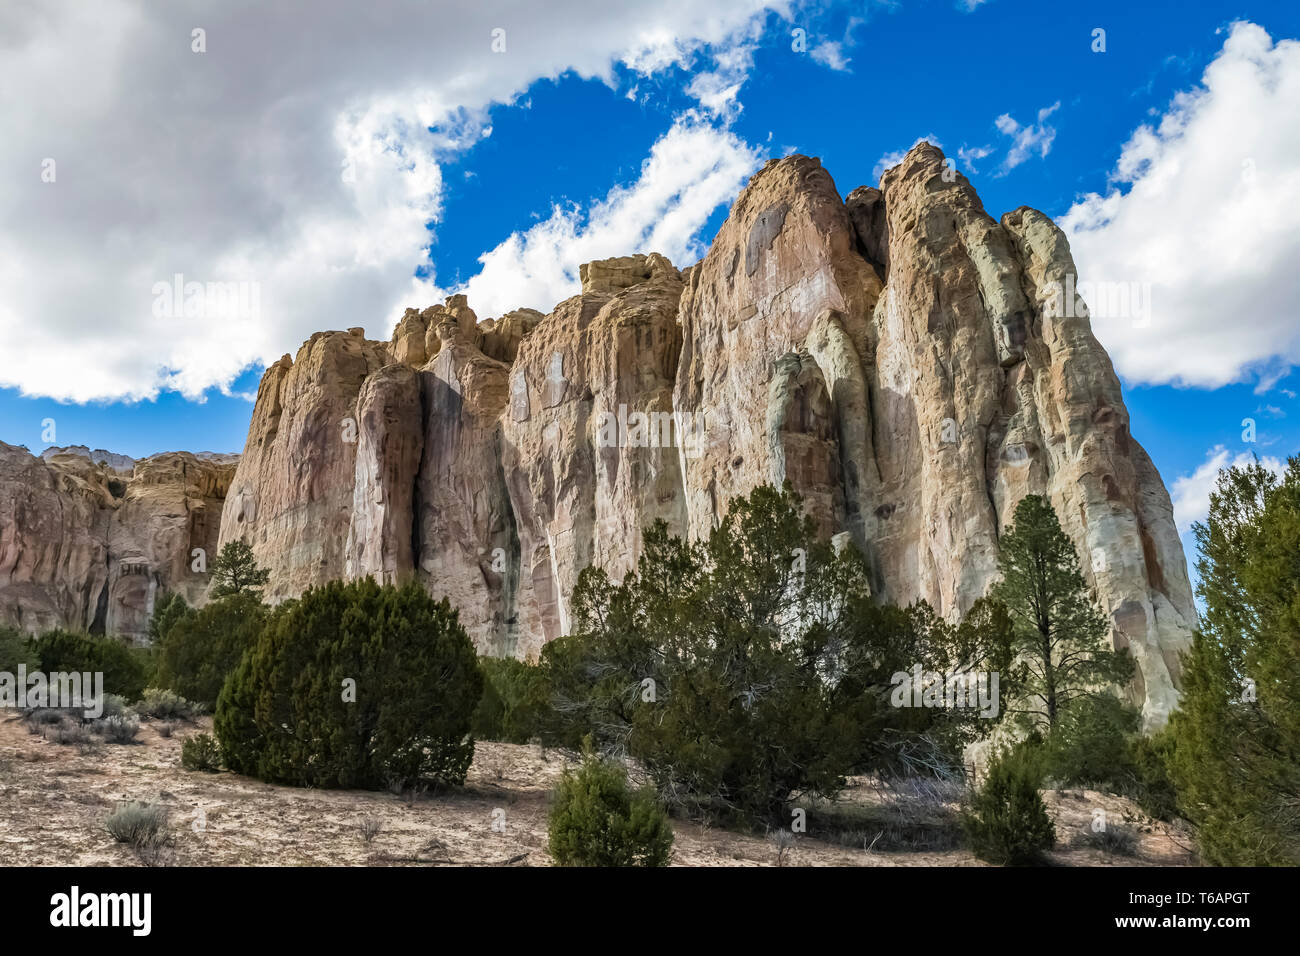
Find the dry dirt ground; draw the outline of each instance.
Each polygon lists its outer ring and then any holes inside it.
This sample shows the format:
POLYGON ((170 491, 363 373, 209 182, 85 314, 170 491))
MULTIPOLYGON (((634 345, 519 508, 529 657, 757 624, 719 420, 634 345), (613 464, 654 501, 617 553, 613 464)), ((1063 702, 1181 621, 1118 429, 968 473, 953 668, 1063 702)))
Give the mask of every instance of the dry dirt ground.
MULTIPOLYGON (((158 721, 143 723, 135 745, 100 744, 93 752, 43 739, 10 713, 0 716, 0 866, 47 865, 141 866, 141 857, 106 833, 104 821, 117 805, 128 800, 160 804, 168 809, 171 841, 160 862, 193 866, 300 865, 551 865, 545 842, 549 793, 566 765, 562 754, 535 746, 480 742, 465 787, 408 798, 385 793, 304 789, 270 785, 237 774, 189 772, 180 766, 181 741, 188 734, 212 730, 210 717, 178 727, 169 739, 160 734, 158 721), (366 820, 379 821, 379 832, 368 843, 362 831, 366 820)), ((857 780, 835 803, 809 806, 806 831, 783 850, 773 838, 676 821, 673 864, 685 866, 983 866, 955 843, 951 799, 915 793, 898 798, 864 780, 857 780)), ((1050 861, 1062 865, 1195 865, 1190 838, 1183 829, 1149 820, 1128 800, 1091 791, 1047 791, 1044 795, 1059 837, 1050 861), (1092 846, 1094 811, 1106 810, 1108 826, 1125 828, 1135 837, 1131 855, 1092 846)))

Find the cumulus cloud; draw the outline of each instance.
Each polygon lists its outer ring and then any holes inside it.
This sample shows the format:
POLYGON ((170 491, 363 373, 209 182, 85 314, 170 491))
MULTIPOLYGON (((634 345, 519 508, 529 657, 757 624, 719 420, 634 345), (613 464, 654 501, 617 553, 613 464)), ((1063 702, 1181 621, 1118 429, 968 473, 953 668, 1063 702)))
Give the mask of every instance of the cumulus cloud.
POLYGON ((1233 23, 1221 50, 1205 70, 1199 87, 1177 94, 1157 124, 1141 126, 1124 145, 1107 194, 1090 193, 1077 202, 1059 222, 1069 237, 1082 281, 1143 284, 1149 288, 1150 318, 1138 323, 1122 315, 1094 316, 1093 327, 1121 373, 1129 382, 1214 387, 1255 378, 1264 392, 1300 360, 1300 325, 1296 322, 1300 285, 1300 124, 1295 117, 1300 95, 1300 43, 1290 40, 1274 43, 1266 31, 1250 22, 1233 23))
POLYGON ((1037 121, 1026 126, 1021 125, 1006 112, 995 119, 994 124, 998 131, 1013 140, 1003 160, 1001 168, 1004 173, 1020 165, 1035 154, 1040 158, 1045 158, 1049 154, 1056 135, 1056 129, 1045 121, 1061 107, 1058 101, 1050 106, 1040 109, 1037 113, 1037 121))
POLYGON ((579 291, 578 266, 591 260, 641 252, 659 251, 679 266, 695 261, 704 251, 695 237, 713 211, 733 197, 761 160, 761 153, 733 134, 686 116, 655 144, 633 185, 617 188, 586 210, 573 206, 553 209, 551 216, 524 232, 518 232, 479 258, 482 270, 462 287, 479 316, 496 316, 519 306, 544 310, 579 291))
MULTIPOLYGON (((487 109, 516 100, 536 80, 566 73, 613 82, 617 63, 648 76, 711 48, 732 48, 768 10, 787 11, 782 0, 664 0, 655 4, 480 0, 469 15, 453 2, 300 3, 98 0, 17 0, 0 9, 0 252, 0 386, 73 401, 146 398, 171 388, 191 397, 227 384, 248 365, 272 360, 318 329, 360 325, 383 337, 408 299, 416 267, 430 268, 428 224, 440 218, 443 160, 487 134, 487 109)), ((698 220, 698 198, 663 206, 684 227, 698 220)), ((713 180, 696 165, 698 197, 708 197, 713 180)), ((671 248, 667 225, 657 224, 647 235, 671 248)), ((725 108, 727 90, 711 93, 725 108)))
MULTIPOLYGON (((1245 466, 1255 461, 1255 456, 1248 452, 1242 452, 1234 455, 1222 445, 1217 445, 1207 453, 1206 461, 1189 474, 1176 478, 1171 486, 1175 523, 1180 534, 1188 535, 1194 522, 1204 522, 1208 516, 1210 495, 1217 483, 1219 472, 1225 468, 1245 466)), ((1258 462, 1275 474, 1280 475, 1284 469, 1282 462, 1274 456, 1261 456, 1258 462)))

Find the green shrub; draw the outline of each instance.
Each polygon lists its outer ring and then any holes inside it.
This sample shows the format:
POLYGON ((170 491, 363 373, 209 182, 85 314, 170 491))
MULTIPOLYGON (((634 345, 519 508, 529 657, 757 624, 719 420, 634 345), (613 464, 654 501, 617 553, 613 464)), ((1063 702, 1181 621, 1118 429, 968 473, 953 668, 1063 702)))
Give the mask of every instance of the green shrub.
POLYGON ((1069 786, 1088 786, 1118 789, 1122 781, 1131 776, 1131 741, 1136 733, 1139 719, 1136 709, 1109 695, 1078 699, 1059 713, 1057 722, 1043 748, 1044 769, 1047 777, 1069 786))
POLYGON ((417 584, 382 587, 368 580, 323 585, 277 608, 220 693, 213 723, 227 768, 272 782, 329 787, 392 788, 429 780, 462 784, 474 754, 469 722, 481 696, 483 680, 472 644, 447 600, 435 601, 417 584))
POLYGON ((207 733, 198 733, 184 739, 182 743, 181 762, 184 768, 191 771, 216 772, 221 769, 220 748, 213 736, 207 733))
POLYGON ((484 691, 474 715, 472 726, 476 739, 526 743, 539 734, 543 712, 546 707, 546 685, 542 668, 511 658, 480 657, 479 662, 484 678, 484 691))
POLYGON ((1055 844, 1055 831, 1039 792, 1041 772, 1029 748, 1020 746, 999 754, 989 765, 983 786, 971 794, 962 814, 963 829, 972 850, 979 859, 998 865, 1021 865, 1038 861, 1042 852, 1055 844))
POLYGON ((617 763, 599 758, 587 751, 578 771, 566 771, 557 788, 549 819, 549 851, 557 864, 567 866, 663 866, 667 864, 673 844, 673 832, 667 816, 651 789, 632 790, 628 784, 626 770, 617 763))
POLYGON ((145 688, 148 675, 148 657, 113 638, 96 636, 56 629, 43 634, 33 642, 32 648, 36 655, 40 670, 47 674, 58 672, 102 672, 104 676, 104 693, 118 694, 130 700, 137 700, 145 688))
POLYGON ((0 625, 0 672, 17 673, 20 665, 25 666, 28 671, 36 670, 39 666, 39 659, 36 654, 29 636, 14 628, 0 625))
POLYGON ((188 612, 172 622, 159 644, 158 683, 190 700, 213 707, 226 679, 239 663, 245 651, 254 644, 269 612, 256 596, 246 593, 232 595, 212 601, 200 610, 188 612))
POLYGON ((1136 735, 1130 740, 1126 764, 1126 775, 1120 785, 1120 792, 1134 800, 1145 812, 1156 819, 1168 821, 1174 819, 1179 813, 1177 792, 1169 771, 1175 748, 1175 737, 1167 726, 1161 731, 1150 736, 1136 735))
POLYGON ((146 689, 134 709, 139 715, 151 718, 168 720, 172 719, 191 720, 195 713, 195 705, 172 691, 155 687, 146 689))

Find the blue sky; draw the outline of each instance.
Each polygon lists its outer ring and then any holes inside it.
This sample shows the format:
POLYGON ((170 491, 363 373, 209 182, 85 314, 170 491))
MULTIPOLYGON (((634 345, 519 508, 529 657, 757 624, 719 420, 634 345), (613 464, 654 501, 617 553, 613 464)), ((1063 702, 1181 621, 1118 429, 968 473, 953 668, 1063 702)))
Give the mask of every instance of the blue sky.
MULTIPOLYGON (((993 217, 1025 204, 1076 225, 1081 273, 1144 281, 1140 252, 1167 239, 1182 298, 1170 296, 1149 333, 1094 323, 1124 379, 1133 433, 1148 449, 1186 515, 1196 515, 1216 464, 1250 451, 1281 460, 1300 447, 1296 343, 1288 339, 1297 280, 1251 244, 1300 233, 1295 197, 1298 100, 1280 114, 1276 97, 1295 88, 1295 55, 1253 47, 1225 53, 1233 22, 1250 21, 1274 43, 1300 36, 1300 5, 1287 1, 1050 4, 1013 0, 814 4, 720 1, 716 16, 663 41, 682 15, 626 27, 643 33, 622 43, 617 19, 524 25, 509 2, 456 28, 434 21, 422 37, 452 45, 422 67, 401 33, 374 34, 379 66, 333 58, 329 78, 295 101, 279 92, 275 45, 252 46, 272 28, 250 13, 221 23, 194 4, 177 51, 154 51, 169 22, 147 31, 136 13, 97 27, 120 39, 120 53, 96 66, 114 93, 54 89, 46 108, 73 130, 60 145, 32 131, 25 156, 11 143, 0 154, 29 170, 39 156, 60 155, 59 185, 0 198, 11 225, 0 236, 0 252, 30 247, 30 270, 0 272, 0 440, 41 450, 44 420, 55 420, 57 444, 81 443, 139 457, 166 449, 241 451, 263 362, 295 350, 312 329, 364 325, 371 337, 386 338, 402 305, 425 306, 447 291, 466 289, 481 318, 518 304, 547 310, 573 282, 573 258, 657 250, 625 247, 638 240, 660 242, 681 267, 707 246, 744 178, 762 159, 794 151, 819 156, 843 193, 876 181, 881 163, 922 137, 934 138, 972 181, 993 217), (136 319, 113 288, 136 269, 132 243, 166 246, 138 270, 144 286, 175 271, 210 275, 234 262, 269 288, 259 322, 176 345, 164 325, 136 319), (108 133, 132 88, 157 90, 160 76, 175 100, 139 128, 175 127, 164 147, 108 133), (1242 168, 1276 190, 1262 229, 1233 221, 1239 200, 1218 197, 1222 170, 1242 168), (348 262, 381 262, 340 291, 319 275, 278 265, 341 255, 348 262), (359 151, 360 186, 339 200, 333 170, 355 142, 381 143, 379 161, 359 151), (494 23, 505 24, 507 47, 499 58, 449 62, 467 45, 485 46, 494 23), (91 202, 64 184, 104 151, 91 202), (619 226, 645 194, 664 206, 635 228, 619 226), (185 48, 192 23, 213 22, 203 56, 185 48), (1176 270, 1202 255, 1191 274, 1223 273, 1201 289, 1176 270), (51 318, 30 304, 66 297, 66 310, 51 318), (206 110, 200 127, 185 107, 187 95, 206 110), (1127 209, 1092 216, 1108 195, 1127 209), (1223 78, 1207 85, 1205 70, 1221 57, 1223 78), (1242 441, 1245 418, 1255 420, 1257 442, 1242 441), (1160 188, 1160 170, 1187 184, 1160 188), (1146 124, 1156 130, 1155 143, 1133 135, 1146 124), (212 153, 212 170, 194 171, 212 153)), ((342 16, 292 25, 289 41, 342 50, 369 29, 342 16)), ((74 7, 16 43, 59 49, 79 26, 74 7)), ((26 105, 0 98, 0 117, 23 131, 26 105)), ((319 65, 302 54, 303 89, 319 65)))

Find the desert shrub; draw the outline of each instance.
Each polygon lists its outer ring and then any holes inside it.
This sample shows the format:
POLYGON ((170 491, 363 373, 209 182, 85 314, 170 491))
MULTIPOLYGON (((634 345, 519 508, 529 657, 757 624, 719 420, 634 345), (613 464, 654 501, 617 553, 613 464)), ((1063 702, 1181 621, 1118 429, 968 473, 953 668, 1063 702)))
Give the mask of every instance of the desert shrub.
POLYGON ((128 844, 138 851, 146 851, 164 844, 168 838, 167 812, 164 807, 132 801, 118 806, 105 821, 105 827, 117 842, 128 844))
POLYGON ((92 735, 79 718, 65 717, 58 722, 45 727, 44 738, 60 745, 81 745, 86 743, 92 735))
POLYGON ((71 716, 74 712, 57 708, 31 708, 24 711, 23 718, 29 733, 34 734, 43 734, 46 727, 59 724, 71 716))
POLYGON ((106 719, 110 717, 117 717, 126 716, 129 710, 125 698, 120 695, 106 693, 103 698, 102 706, 101 719, 106 719))
POLYGON ((475 711, 472 726, 476 739, 526 743, 538 734, 546 704, 546 690, 545 679, 541 668, 513 658, 480 657, 479 662, 484 678, 483 694, 475 711))
POLYGON ((549 851, 557 864, 567 866, 665 866, 672 850, 673 832, 667 816, 653 791, 648 788, 634 790, 629 786, 625 768, 614 761, 602 759, 587 751, 577 771, 566 771, 556 790, 548 824, 549 851))
POLYGON ((156 728, 158 735, 163 738, 168 739, 172 737, 174 733, 176 725, 170 721, 162 721, 156 728))
POLYGON ((1091 786, 1118 789, 1122 781, 1131 777, 1131 741, 1136 734, 1139 717, 1138 711, 1113 695, 1077 699, 1070 708, 1059 711, 1057 723, 1042 746, 1043 769, 1048 777, 1068 786, 1091 786))
POLYGON ((107 742, 117 744, 127 744, 134 743, 140 727, 139 720, 133 716, 125 715, 105 718, 95 722, 94 727, 96 731, 102 735, 107 742))
POLYGON ((383 824, 381 819, 372 815, 363 818, 359 826, 363 840, 367 845, 371 844, 382 830, 383 824))
POLYGON ((969 845, 978 858, 997 865, 1021 865, 1038 861, 1042 852, 1055 844, 1055 831, 1039 792, 1042 770, 1025 747, 1017 747, 1002 752, 990 762, 983 785, 972 793, 962 814, 962 825, 969 845))
POLYGON ((186 770, 206 772, 216 772, 220 770, 221 764, 220 746, 209 733, 198 733, 185 738, 182 743, 181 758, 182 765, 186 770))
POLYGON ((227 768, 273 782, 313 786, 379 788, 428 781, 462 783, 474 755, 469 723, 482 692, 482 675, 470 640, 446 599, 435 601, 417 584, 382 587, 369 579, 347 583, 336 582, 309 590, 299 599, 279 606, 223 687, 213 723, 227 768))
POLYGON ((20 665, 24 666, 29 672, 39 668, 39 659, 34 650, 30 637, 17 629, 8 626, 0 625, 0 672, 17 673, 20 665))
POLYGON ((1174 755, 1175 739, 1168 727, 1152 736, 1136 735, 1130 740, 1126 764, 1126 773, 1119 786, 1120 792, 1132 799, 1148 814, 1157 819, 1169 821, 1179 814, 1177 791, 1170 776, 1169 767, 1174 755))
POLYGON ((138 700, 145 687, 149 672, 149 658, 147 653, 134 652, 131 648, 116 639, 61 630, 53 630, 43 634, 33 642, 32 647, 37 657, 40 669, 47 674, 55 672, 102 672, 104 676, 103 688, 106 693, 118 694, 129 700, 138 700))
POLYGON ((191 720, 195 712, 194 704, 170 690, 158 688, 147 688, 133 709, 140 715, 153 719, 174 720, 191 720))
POLYGON ((1104 829, 1096 831, 1090 831, 1085 839, 1086 844, 1109 854, 1130 857, 1136 856, 1138 841, 1137 835, 1131 828, 1124 826, 1109 826, 1104 829))
POLYGON ((158 684, 192 701, 213 706, 227 677, 237 666, 244 652, 253 645, 268 615, 267 609, 255 595, 245 593, 231 595, 213 601, 201 609, 184 614, 171 624, 159 644, 158 684))

